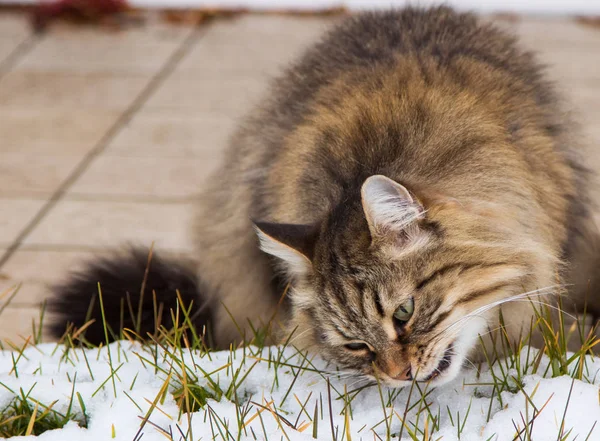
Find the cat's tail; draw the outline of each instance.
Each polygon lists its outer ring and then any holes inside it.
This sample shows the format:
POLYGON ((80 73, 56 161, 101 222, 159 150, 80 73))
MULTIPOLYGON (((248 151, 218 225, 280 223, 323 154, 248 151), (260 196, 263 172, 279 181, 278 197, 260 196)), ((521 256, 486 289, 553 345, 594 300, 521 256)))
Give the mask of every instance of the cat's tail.
POLYGON ((97 258, 86 263, 81 270, 71 273, 68 280, 52 287, 52 296, 48 304, 49 310, 56 314, 48 330, 53 337, 60 338, 69 329, 71 334, 79 334, 92 344, 106 343, 105 326, 110 341, 120 338, 122 329, 127 329, 145 338, 162 326, 168 329, 174 326, 173 317, 178 316, 178 326, 183 325, 186 318, 200 336, 208 329, 211 319, 211 308, 202 292, 198 279, 191 265, 182 260, 161 258, 147 249, 133 247, 127 251, 113 256, 97 258))

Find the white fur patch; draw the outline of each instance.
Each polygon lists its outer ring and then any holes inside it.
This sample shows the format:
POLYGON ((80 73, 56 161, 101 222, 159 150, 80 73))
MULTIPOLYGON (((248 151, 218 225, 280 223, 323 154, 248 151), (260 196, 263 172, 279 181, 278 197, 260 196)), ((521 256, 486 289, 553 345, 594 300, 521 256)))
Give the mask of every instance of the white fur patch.
POLYGON ((448 325, 444 333, 446 337, 442 342, 438 343, 439 352, 438 357, 430 361, 423 371, 416 378, 420 380, 427 378, 440 362, 448 345, 453 341, 451 363, 447 370, 432 381, 433 385, 438 386, 452 380, 457 376, 472 350, 475 348, 478 343, 480 334, 485 334, 487 324, 487 320, 483 316, 477 315, 466 317, 461 317, 461 314, 454 314, 455 319, 454 324, 448 325))

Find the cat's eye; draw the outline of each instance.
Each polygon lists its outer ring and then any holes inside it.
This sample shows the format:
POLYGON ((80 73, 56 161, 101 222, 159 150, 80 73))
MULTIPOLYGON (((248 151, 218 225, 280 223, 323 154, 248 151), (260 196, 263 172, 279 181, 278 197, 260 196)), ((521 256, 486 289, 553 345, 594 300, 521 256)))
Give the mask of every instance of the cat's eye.
POLYGON ((355 343, 349 343, 344 345, 345 348, 349 350, 354 351, 370 350, 367 344, 358 342, 353 342, 355 343))
POLYGON ((399 306, 393 315, 394 317, 400 324, 404 324, 409 321, 413 314, 414 310, 414 301, 412 297, 399 306))

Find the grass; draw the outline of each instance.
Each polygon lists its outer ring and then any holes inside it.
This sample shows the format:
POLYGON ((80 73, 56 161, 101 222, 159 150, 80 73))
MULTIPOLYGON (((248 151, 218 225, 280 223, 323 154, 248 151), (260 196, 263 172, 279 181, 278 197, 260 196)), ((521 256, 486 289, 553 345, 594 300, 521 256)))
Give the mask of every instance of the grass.
MULTIPOLYGON (((470 403, 467 409, 441 408, 433 398, 434 390, 427 384, 414 382, 403 390, 386 388, 379 384, 359 384, 355 387, 329 366, 318 365, 311 356, 295 349, 288 340, 279 346, 264 346, 274 327, 274 322, 255 328, 244 345, 217 354, 207 349, 206 336, 193 327, 190 315, 191 307, 181 305, 171 313, 175 326, 169 330, 159 325, 153 334, 141 337, 135 330, 121 329, 117 334, 123 341, 107 348, 95 348, 85 340, 85 329, 69 329, 53 349, 65 367, 86 366, 84 373, 99 386, 86 397, 76 391, 77 377, 67 375, 72 392, 66 401, 45 403, 35 398, 37 385, 26 391, 0 383, 14 397, 0 411, 0 437, 35 434, 62 427, 70 421, 86 428, 88 420, 85 402, 100 394, 110 397, 125 396, 139 411, 139 428, 134 439, 140 440, 146 430, 157 430, 168 440, 209 440, 274 439, 291 440, 295 432, 333 441, 410 439, 416 441, 440 440, 443 421, 451 426, 457 439, 466 439, 469 425, 475 414, 470 403), (134 361, 161 380, 162 384, 154 398, 135 397, 137 374, 125 384, 122 367, 134 361), (359 427, 355 416, 357 398, 374 391, 378 397, 381 417, 359 427), (265 390, 248 392, 247 383, 257 370, 270 372, 273 379, 265 390), (103 357, 108 366, 108 374, 101 377, 91 366, 103 357), (303 396, 296 384, 322 384, 320 392, 313 390, 303 396), (209 429, 210 433, 194 433, 194 419, 200 419, 209 429), (235 417, 225 415, 219 410, 223 404, 235 407, 235 417), (155 421, 166 418, 173 423, 168 426, 155 421), (126 349, 132 342, 137 345, 135 352, 126 349), (176 404, 176 415, 169 408, 170 401, 176 404), (277 438, 273 438, 273 426, 278 432, 277 438)), ((494 346, 484 354, 488 362, 472 367, 474 381, 456 385, 469 391, 473 400, 487 400, 485 421, 489 422, 496 412, 506 407, 505 396, 521 395, 526 407, 512 423, 513 440, 532 441, 533 428, 552 397, 541 405, 536 400, 537 388, 526 387, 526 377, 533 375, 545 378, 568 376, 573 380, 564 413, 557 417, 558 428, 556 440, 564 441, 576 439, 565 420, 575 381, 594 383, 596 378, 586 365, 598 342, 594 328, 586 332, 581 319, 568 326, 559 298, 559 314, 546 304, 535 304, 536 315, 530 324, 529 331, 517 341, 510 341, 500 314, 500 327, 489 334, 494 346), (537 351, 528 344, 534 329, 542 335, 542 347, 537 351), (568 351, 574 344, 576 351, 568 351)), ((33 337, 20 344, 4 342, 1 349, 11 350, 12 366, 10 376, 18 379, 22 373, 20 367, 27 359, 26 348, 35 348, 41 342, 45 307, 41 307, 39 323, 33 325, 33 337)), ((119 427, 113 426, 109 429, 113 438, 118 434, 119 427)), ((16 289, 5 295, 9 300, 15 297, 16 289)), ((594 426, 585 439, 594 439, 594 426)), ((45 366, 41 365, 32 374, 42 373, 45 366)), ((103 308, 100 286, 98 300, 103 308)), ((109 331, 105 325, 105 335, 108 340, 109 331)))
POLYGON ((79 401, 81 412, 75 411, 73 407, 73 399, 81 400, 81 396, 73 392, 71 395, 71 401, 65 413, 59 412, 52 408, 56 403, 56 401, 46 405, 35 399, 36 398, 32 395, 34 387, 26 392, 22 389, 15 391, 8 389, 14 397, 4 408, 0 410, 0 437, 5 438, 16 436, 39 435, 49 430, 58 429, 62 428, 68 423, 72 421, 83 427, 87 427, 87 419, 85 407, 82 401, 79 401))

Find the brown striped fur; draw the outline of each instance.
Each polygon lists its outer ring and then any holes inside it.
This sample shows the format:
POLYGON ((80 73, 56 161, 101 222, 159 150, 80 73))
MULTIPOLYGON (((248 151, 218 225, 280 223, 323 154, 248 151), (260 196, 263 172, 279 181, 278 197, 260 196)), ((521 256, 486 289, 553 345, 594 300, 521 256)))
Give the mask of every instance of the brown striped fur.
MULTIPOLYGON (((468 14, 460 14, 444 7, 361 14, 346 20, 310 49, 273 84, 270 98, 248 118, 235 135, 223 166, 211 179, 202 198, 195 228, 200 274, 216 302, 215 337, 222 348, 240 336, 229 315, 244 329, 248 320, 265 322, 275 313, 281 289, 272 279, 282 264, 260 251, 252 220, 261 221, 266 248, 282 246, 284 273, 292 286, 279 318, 295 336, 294 343, 314 350, 341 365, 369 375, 378 374, 390 384, 403 384, 400 374, 408 365, 416 378, 445 381, 453 377, 481 334, 496 326, 497 307, 461 322, 467 314, 513 295, 575 281, 571 294, 577 302, 590 276, 577 269, 597 264, 597 235, 589 216, 587 173, 577 158, 576 139, 569 134, 572 126, 532 55, 520 49, 513 38, 468 14), (374 237, 360 192, 368 177, 380 174, 404 186, 425 213, 411 225, 422 241, 409 248, 412 238, 400 240, 393 230, 374 237), (416 312, 400 333, 394 328, 391 315, 402 302, 412 296, 416 312), (365 342, 371 350, 350 351, 343 346, 349 342, 365 342)), ((526 301, 507 303, 502 308, 510 328, 516 335, 532 314, 526 301)))

